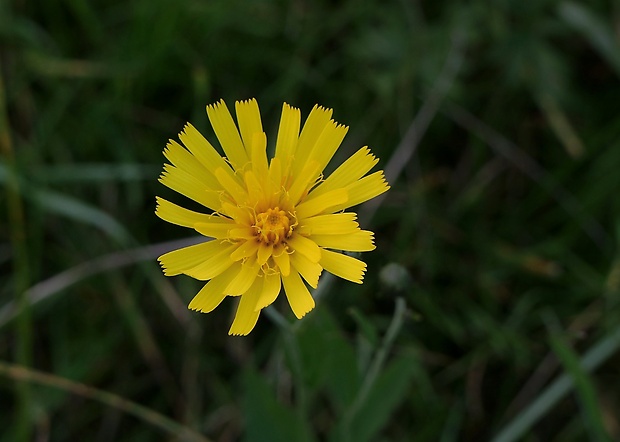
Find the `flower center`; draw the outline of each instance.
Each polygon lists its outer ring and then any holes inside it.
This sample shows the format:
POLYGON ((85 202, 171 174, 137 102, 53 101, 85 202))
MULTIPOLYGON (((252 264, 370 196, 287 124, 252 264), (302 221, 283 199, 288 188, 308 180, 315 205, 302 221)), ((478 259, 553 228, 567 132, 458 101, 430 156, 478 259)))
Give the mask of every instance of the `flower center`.
POLYGON ((289 237, 294 227, 290 225, 290 220, 285 211, 276 206, 275 208, 269 209, 265 212, 257 214, 256 219, 255 230, 260 241, 276 245, 277 244, 289 237))

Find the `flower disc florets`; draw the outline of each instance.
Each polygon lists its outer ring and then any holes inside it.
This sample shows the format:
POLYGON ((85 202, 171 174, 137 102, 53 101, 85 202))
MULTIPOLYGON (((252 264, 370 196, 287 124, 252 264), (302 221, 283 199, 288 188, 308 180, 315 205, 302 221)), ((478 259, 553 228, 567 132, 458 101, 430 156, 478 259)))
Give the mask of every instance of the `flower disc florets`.
POLYGON ((269 209, 265 212, 257 214, 256 218, 256 222, 253 227, 255 228, 257 238, 262 242, 267 244, 276 245, 290 237, 293 231, 294 224, 293 226, 287 213, 276 206, 275 208, 269 209))

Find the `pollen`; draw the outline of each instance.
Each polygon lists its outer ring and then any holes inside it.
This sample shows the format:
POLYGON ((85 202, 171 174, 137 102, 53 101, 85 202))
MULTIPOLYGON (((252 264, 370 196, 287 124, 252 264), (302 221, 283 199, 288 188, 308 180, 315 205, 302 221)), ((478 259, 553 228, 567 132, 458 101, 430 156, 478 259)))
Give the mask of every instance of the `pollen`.
POLYGON ((289 217, 285 211, 276 206, 275 208, 269 209, 265 212, 257 214, 256 218, 256 222, 254 226, 255 231, 258 238, 263 243, 276 245, 286 240, 291 234, 293 230, 289 217))

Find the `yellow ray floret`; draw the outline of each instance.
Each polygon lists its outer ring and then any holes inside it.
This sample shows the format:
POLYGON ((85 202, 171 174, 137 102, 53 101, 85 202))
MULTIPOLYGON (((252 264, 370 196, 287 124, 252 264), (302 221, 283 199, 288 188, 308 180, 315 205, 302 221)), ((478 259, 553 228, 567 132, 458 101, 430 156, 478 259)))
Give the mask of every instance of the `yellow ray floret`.
POLYGON ((330 211, 338 211, 343 210, 369 200, 389 190, 389 186, 382 171, 378 171, 363 178, 351 184, 346 187, 349 197, 346 203, 336 204, 330 207, 330 211))
POLYGON ((242 295, 237 308, 237 313, 229 331, 229 335, 247 335, 254 327, 258 319, 260 311, 255 309, 257 303, 261 294, 262 287, 261 280, 256 280, 243 296, 242 295))
POLYGON ((280 292, 281 288, 281 278, 279 274, 273 273, 268 273, 263 278, 263 285, 262 290, 255 306, 255 311, 259 311, 264 308, 272 304, 275 300, 280 292))
POLYGON ((211 215, 200 213, 183 208, 160 197, 156 197, 157 206, 156 209, 156 215, 167 222, 185 227, 193 227, 195 223, 206 222, 211 218, 211 215))
POLYGON ((182 169, 177 168, 168 164, 164 164, 164 170, 160 177, 159 181, 166 186, 175 191, 178 192, 212 210, 218 210, 220 205, 220 197, 218 192, 208 189, 201 180, 191 175, 182 169))
POLYGON ((344 279, 360 284, 362 283, 364 274, 366 270, 366 264, 359 260, 350 256, 324 249, 322 248, 320 264, 326 270, 344 279))
POLYGON ((245 149, 239 133, 225 102, 223 100, 213 105, 207 106, 207 114, 218 139, 228 159, 236 170, 240 170, 249 162, 249 158, 245 149))
POLYGON ((349 191, 345 188, 337 189, 330 191, 315 198, 310 197, 299 204, 296 208, 296 214, 301 219, 308 218, 318 214, 328 212, 333 213, 334 211, 329 209, 332 207, 346 204, 349 200, 349 191))
POLYGON ((169 140, 168 144, 164 150, 164 156, 177 168, 184 171, 197 180, 200 181, 205 189, 214 190, 219 190, 220 186, 218 182, 210 171, 193 156, 189 151, 173 140, 169 140))
POLYGON ((344 188, 358 180, 368 172, 379 160, 372 155, 367 147, 363 147, 354 154, 341 165, 323 182, 312 191, 311 197, 316 197, 330 191, 338 189, 344 188))
POLYGON ((218 153, 214 148, 193 125, 187 123, 183 131, 179 134, 179 138, 199 163, 209 170, 212 174, 217 168, 221 167, 230 169, 227 162, 218 153))
POLYGON ((283 105, 276 145, 275 157, 279 158, 288 169, 294 156, 297 148, 300 126, 301 115, 299 110, 284 103, 283 105))
POLYGON ((353 234, 359 230, 359 224, 355 221, 357 216, 355 213, 340 213, 336 214, 325 214, 303 219, 299 221, 299 226, 297 230, 299 234, 309 236, 324 234, 339 235, 353 234))
POLYGON ((309 285, 313 288, 317 288, 320 275, 323 269, 318 263, 313 262, 300 253, 292 253, 290 256, 290 260, 293 270, 298 272, 309 285))
POLYGON ((317 243, 320 247, 324 248, 355 252, 360 252, 371 251, 375 249, 373 232, 364 230, 359 230, 353 233, 345 235, 329 234, 320 234, 312 236, 312 240, 317 243))
POLYGON ((166 276, 171 276, 180 274, 199 265, 204 262, 206 256, 210 256, 221 249, 221 243, 215 240, 190 246, 163 254, 158 259, 166 276))
POLYGON ((286 296, 293 312, 298 319, 301 319, 307 313, 314 308, 315 302, 306 286, 301 279, 300 274, 296 272, 292 272, 287 276, 283 276, 282 279, 285 290, 286 296))
POLYGON ((258 102, 254 99, 244 101, 238 101, 235 105, 239 129, 243 143, 248 154, 250 153, 254 134, 261 133, 263 132, 258 102))
POLYGON ((236 246, 235 244, 229 244, 223 241, 224 242, 218 242, 218 247, 205 257, 201 263, 194 267, 184 271, 183 273, 196 279, 201 280, 209 280, 222 273, 230 267, 234 265, 238 267, 240 265, 229 258, 236 246))
POLYGON ((294 161, 292 165, 291 175, 295 176, 300 172, 322 133, 330 122, 332 110, 316 105, 310 113, 304 125, 300 135, 294 157, 294 161))
POLYGON ((213 311, 228 295, 239 299, 235 317, 229 331, 230 335, 246 335, 255 327, 261 310, 274 303, 282 289, 295 317, 302 318, 316 306, 310 288, 317 288, 323 270, 355 283, 362 283, 366 267, 366 263, 338 251, 361 252, 375 249, 373 232, 361 229, 355 213, 343 211, 389 190, 382 171, 366 175, 378 161, 366 146, 360 149, 324 179, 323 172, 344 139, 348 128, 332 120, 332 109, 315 105, 302 127, 300 110, 283 104, 273 158, 267 156, 267 139, 256 100, 252 99, 235 103, 236 123, 223 100, 207 107, 207 113, 225 158, 191 124, 187 124, 179 135, 181 143, 171 140, 163 151, 168 161, 159 179, 164 185, 208 208, 207 213, 187 209, 158 197, 156 214, 165 221, 185 227, 213 240, 166 253, 159 257, 164 274, 170 276, 182 274, 207 282, 189 304, 190 309, 205 312, 213 311))
POLYGON ((231 267, 219 275, 211 279, 195 296, 189 304, 189 309, 196 310, 206 313, 210 312, 220 304, 227 295, 224 290, 229 283, 239 272, 239 267, 231 267))

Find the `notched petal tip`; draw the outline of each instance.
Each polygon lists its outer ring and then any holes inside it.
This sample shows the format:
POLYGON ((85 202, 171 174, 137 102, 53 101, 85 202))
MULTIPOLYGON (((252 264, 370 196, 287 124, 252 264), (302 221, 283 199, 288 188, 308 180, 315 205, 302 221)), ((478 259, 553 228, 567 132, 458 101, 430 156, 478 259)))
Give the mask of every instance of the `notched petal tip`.
POLYGON ((294 311, 294 313, 297 318, 297 319, 301 319, 304 317, 311 311, 315 308, 315 304, 314 304, 306 311, 294 311))
POLYGON ((234 321, 228 332, 229 337, 230 336, 245 336, 249 335, 252 330, 254 329, 255 325, 255 324, 250 327, 247 327, 246 324, 236 324, 234 321))
POLYGON ((283 104, 283 109, 285 109, 289 111, 299 111, 299 108, 296 107, 289 104, 285 102, 283 104))
POLYGON ((315 104, 312 110, 313 111, 318 110, 316 111, 326 112, 330 113, 334 111, 332 110, 334 109, 321 105, 317 104, 315 104))
POLYGON ((247 327, 247 324, 244 324, 240 325, 233 322, 228 332, 229 337, 230 336, 247 336, 254 329, 255 325, 255 322, 251 327, 247 327))
POLYGON ((253 102, 257 102, 258 101, 254 98, 248 98, 250 99, 240 100, 235 101, 235 105, 241 105, 239 104, 245 105, 249 104, 253 102))
POLYGON ((206 106, 206 108, 207 112, 219 109, 223 104, 225 107, 225 103, 223 99, 221 97, 221 99, 217 101, 206 106))
POLYGON ((349 128, 350 127, 346 125, 338 122, 333 119, 331 119, 330 122, 334 127, 336 130, 340 131, 344 131, 345 135, 348 132, 349 128))
POLYGON ((180 273, 171 271, 168 267, 165 266, 163 262, 158 259, 159 263, 160 266, 164 275, 169 277, 178 275, 180 273))

